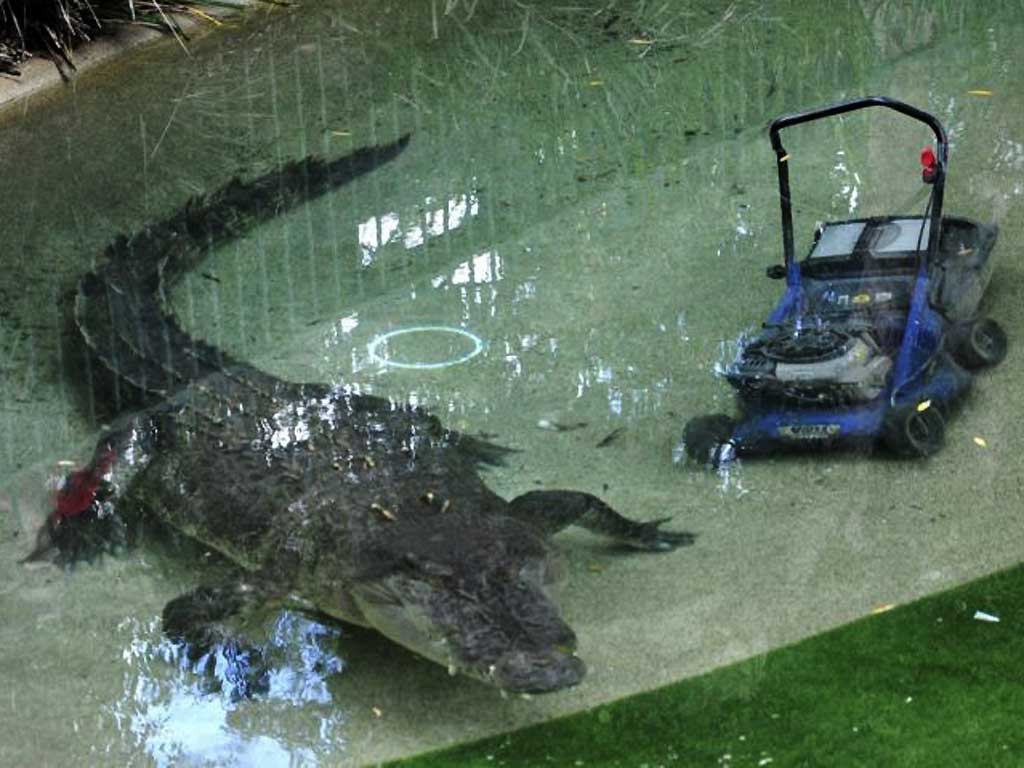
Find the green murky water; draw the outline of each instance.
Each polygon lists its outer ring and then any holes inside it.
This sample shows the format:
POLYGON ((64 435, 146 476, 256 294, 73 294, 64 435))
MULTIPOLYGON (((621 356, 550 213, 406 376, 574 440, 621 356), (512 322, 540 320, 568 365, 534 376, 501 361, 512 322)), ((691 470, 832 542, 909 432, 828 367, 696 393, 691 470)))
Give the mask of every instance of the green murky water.
MULTIPOLYGON (((6 489, 0 519, 0 763, 338 764, 374 761, 541 719, 696 673, 1021 559, 1022 365, 1015 341, 1023 328, 1016 243, 1022 230, 1024 8, 1018 2, 937 2, 732 3, 613 2, 328 2, 253 14, 240 24, 194 41, 187 57, 172 42, 82 77, 62 93, 5 118, 0 140, 4 277, 0 282, 0 473, 6 489), (96 433, 60 348, 60 300, 113 236, 173 210, 189 196, 312 152, 331 156, 411 131, 411 145, 395 163, 224 248, 180 285, 172 302, 191 331, 284 377, 342 382, 424 404, 458 429, 485 433, 520 451, 488 481, 507 497, 538 486, 594 491, 633 517, 675 516, 678 525, 701 533, 696 547, 661 557, 621 556, 584 534, 563 534, 572 573, 563 601, 591 673, 578 689, 529 701, 507 700, 471 681, 458 679, 365 631, 327 629, 291 615, 271 616, 252 632, 267 639, 275 670, 269 696, 235 702, 186 669, 158 630, 161 605, 197 580, 195 565, 143 550, 70 572, 21 566, 61 462, 85 459, 96 433), (877 92, 932 110, 950 130, 952 152, 946 211, 1000 224, 997 271, 984 307, 1007 328, 1013 347, 1002 367, 984 375, 948 430, 946 450, 922 464, 836 454, 744 461, 719 474, 676 463, 681 425, 690 415, 732 409, 732 394, 713 369, 728 358, 738 335, 762 321, 779 295, 763 268, 781 258, 775 166, 764 127, 777 114, 877 92)), ((801 238, 824 216, 924 205, 916 179, 921 133, 875 115, 810 129, 791 145, 801 238)))

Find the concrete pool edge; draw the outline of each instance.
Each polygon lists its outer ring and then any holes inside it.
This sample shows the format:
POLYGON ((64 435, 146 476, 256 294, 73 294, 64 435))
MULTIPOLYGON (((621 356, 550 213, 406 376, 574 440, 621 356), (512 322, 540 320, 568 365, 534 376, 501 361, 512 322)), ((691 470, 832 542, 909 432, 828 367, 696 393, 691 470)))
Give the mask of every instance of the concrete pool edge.
MULTIPOLYGON (((74 88, 77 78, 147 47, 168 41, 178 45, 173 32, 129 25, 117 29, 112 33, 75 46, 72 59, 74 66, 69 80, 65 80, 54 62, 42 56, 33 56, 20 64, 20 76, 0 74, 0 119, 25 113, 38 98, 44 98, 62 87, 74 88)), ((217 26, 186 15, 174 14, 175 19, 189 35, 198 36, 214 30, 217 26)), ((220 7, 206 9, 212 17, 224 18, 251 10, 257 0, 237 0, 239 7, 236 11, 220 7)))

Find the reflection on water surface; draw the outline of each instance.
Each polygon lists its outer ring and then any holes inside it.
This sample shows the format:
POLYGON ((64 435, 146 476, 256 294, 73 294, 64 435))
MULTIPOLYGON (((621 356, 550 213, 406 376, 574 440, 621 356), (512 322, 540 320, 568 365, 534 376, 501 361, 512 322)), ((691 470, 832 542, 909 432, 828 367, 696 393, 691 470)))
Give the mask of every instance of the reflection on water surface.
POLYGON ((190 665, 179 647, 162 636, 158 619, 143 623, 131 617, 118 624, 118 632, 129 639, 121 654, 125 665, 123 698, 108 707, 114 719, 159 766, 199 763, 282 766, 316 764, 326 748, 343 747, 343 715, 333 703, 326 680, 343 671, 343 661, 332 651, 339 632, 286 611, 277 618, 263 651, 271 666, 266 693, 259 695, 259 705, 239 695, 230 668, 234 664, 220 652, 190 665), (299 739, 296 734, 276 732, 274 712, 299 708, 309 730, 299 739), (263 711, 258 715, 252 711, 257 706, 263 711))

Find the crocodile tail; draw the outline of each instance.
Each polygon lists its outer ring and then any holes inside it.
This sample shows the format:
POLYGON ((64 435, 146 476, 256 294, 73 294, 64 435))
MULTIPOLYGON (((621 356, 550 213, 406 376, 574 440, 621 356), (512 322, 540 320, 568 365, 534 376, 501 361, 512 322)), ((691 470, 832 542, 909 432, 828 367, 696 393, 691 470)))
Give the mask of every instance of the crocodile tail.
POLYGON ((245 367, 253 376, 256 372, 211 345, 192 338, 178 325, 165 298, 169 287, 178 277, 197 266, 212 249, 285 212, 358 178, 397 156, 408 145, 408 134, 393 143, 363 148, 330 162, 313 156, 286 164, 277 170, 250 181, 234 179, 218 191, 191 199, 170 218, 149 226, 130 237, 121 236, 106 247, 104 264, 80 280, 74 303, 74 323, 90 354, 88 358, 101 366, 92 379, 109 382, 113 410, 154 395, 163 397, 188 383, 226 368, 245 367))

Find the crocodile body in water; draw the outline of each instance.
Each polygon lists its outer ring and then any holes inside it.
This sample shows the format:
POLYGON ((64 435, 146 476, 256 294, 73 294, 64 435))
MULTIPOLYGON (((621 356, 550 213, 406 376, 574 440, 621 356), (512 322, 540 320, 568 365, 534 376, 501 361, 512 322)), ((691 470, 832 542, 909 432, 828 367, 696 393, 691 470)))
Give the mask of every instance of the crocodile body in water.
POLYGON ((507 502, 486 487, 477 465, 500 460, 503 449, 446 429, 425 410, 339 387, 283 381, 189 336, 178 326, 165 300, 169 285, 217 246, 303 202, 330 191, 393 158, 406 146, 407 136, 391 144, 362 149, 331 163, 308 157, 250 182, 233 181, 214 194, 193 200, 171 218, 110 244, 103 264, 80 281, 74 303, 74 326, 89 353, 91 388, 121 414, 99 440, 92 463, 68 477, 40 539, 39 553, 54 543, 73 548, 87 521, 98 525, 113 516, 142 511, 223 554, 240 568, 238 582, 202 586, 169 602, 163 614, 165 632, 200 649, 224 640, 223 620, 258 604, 281 604, 374 628, 417 653, 507 691, 550 692, 580 682, 586 668, 574 652, 576 638, 547 592, 559 570, 548 536, 569 524, 581 525, 643 550, 659 551, 690 543, 692 534, 662 530, 660 522, 631 522, 589 493, 535 490, 507 502))

